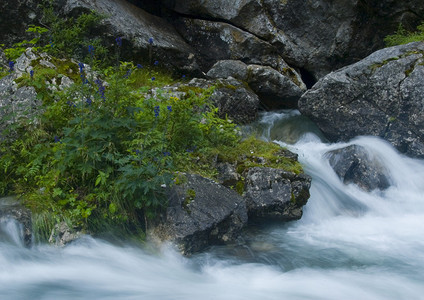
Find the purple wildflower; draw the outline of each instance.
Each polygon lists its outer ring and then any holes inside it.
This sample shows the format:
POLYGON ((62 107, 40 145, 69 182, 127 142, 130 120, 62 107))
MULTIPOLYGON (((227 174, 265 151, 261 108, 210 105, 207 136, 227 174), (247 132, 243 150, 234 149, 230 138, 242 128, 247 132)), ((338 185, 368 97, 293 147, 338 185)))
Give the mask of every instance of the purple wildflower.
POLYGON ((150 37, 148 41, 150 45, 152 45, 154 41, 152 37, 150 37))
POLYGON ((122 38, 121 37, 117 37, 115 40, 119 48, 120 47, 122 46, 122 38))
POLYGON ((83 73, 84 72, 84 68, 85 68, 84 64, 80 62, 81 63, 78 63, 80 73, 83 73))
POLYGON ((30 74, 31 79, 33 79, 34 74, 34 70, 32 70, 31 69, 30 74))
POLYGON ((156 117, 158 117, 159 116, 160 108, 159 106, 155 106, 154 109, 155 118, 156 117))
POLYGON ((13 61, 9 61, 9 72, 10 72, 14 71, 14 67, 15 63, 13 61))
POLYGON ((168 111, 171 112, 172 112, 172 106, 167 106, 168 111))

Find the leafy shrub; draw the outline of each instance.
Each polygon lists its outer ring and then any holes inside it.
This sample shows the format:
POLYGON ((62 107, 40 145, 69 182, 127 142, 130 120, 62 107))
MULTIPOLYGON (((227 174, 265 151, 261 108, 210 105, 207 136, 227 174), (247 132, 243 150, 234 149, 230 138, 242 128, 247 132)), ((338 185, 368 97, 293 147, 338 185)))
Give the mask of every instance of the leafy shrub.
MULTIPOLYGON (((167 205, 166 191, 173 183, 175 171, 197 154, 204 155, 214 152, 217 147, 235 145, 240 139, 234 124, 218 117, 217 110, 208 100, 214 88, 189 93, 181 99, 161 92, 157 82, 166 81, 159 73, 155 73, 155 80, 151 79, 147 86, 138 82, 147 75, 138 74, 145 71, 151 76, 152 70, 135 68, 132 63, 122 63, 119 68, 110 67, 103 69, 95 66, 96 62, 92 60, 94 66, 90 69, 81 62, 76 70, 79 75, 73 78, 78 81, 65 91, 48 88, 45 84, 59 71, 36 65, 34 74, 20 78, 19 85, 33 85, 40 94, 44 105, 32 121, 15 120, 14 139, 5 139, 0 142, 0 194, 20 194, 31 209, 43 216, 48 212, 52 217, 37 219, 44 220, 38 228, 48 229, 48 225, 56 223, 47 220, 66 221, 76 227, 96 232, 106 225, 117 225, 133 229, 144 225, 144 220, 152 217, 167 205)), ((47 237, 45 232, 41 236, 47 237)))

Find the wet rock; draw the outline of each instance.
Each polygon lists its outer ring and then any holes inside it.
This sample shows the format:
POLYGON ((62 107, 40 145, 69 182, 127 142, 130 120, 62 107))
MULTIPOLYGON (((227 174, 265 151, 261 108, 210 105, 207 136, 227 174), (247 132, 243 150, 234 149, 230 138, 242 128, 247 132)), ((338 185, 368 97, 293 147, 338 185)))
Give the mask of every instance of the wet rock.
POLYGON ((222 162, 217 164, 218 177, 218 181, 223 185, 227 187, 235 187, 238 182, 242 179, 242 177, 237 171, 234 165, 227 162, 222 162))
POLYGON ((422 114, 424 89, 424 43, 410 43, 410 44, 382 49, 355 64, 343 68, 324 77, 310 90, 303 95, 299 101, 299 111, 314 121, 330 141, 344 141, 360 135, 372 135, 381 137, 388 141, 401 152, 414 157, 424 158, 424 114, 422 114))
POLYGON ((283 170, 263 167, 255 167, 249 169, 246 178, 246 191, 245 196, 249 219, 257 219, 259 218, 274 219, 285 221, 300 219, 302 215, 302 208, 306 203, 309 197, 309 190, 311 182, 311 178, 307 175, 303 174, 298 175, 283 170))
POLYGON ((341 180, 346 184, 354 183, 364 190, 369 191, 376 189, 384 190, 390 186, 389 178, 386 170, 381 162, 366 151, 364 147, 356 145, 352 145, 347 147, 331 151, 325 154, 329 159, 329 163, 341 180))
POLYGON ((194 252, 199 251, 213 244, 222 244, 234 242, 238 237, 242 228, 247 224, 247 216, 245 204, 243 198, 235 192, 211 180, 197 175, 181 174, 183 183, 174 185, 169 193, 169 205, 160 220, 156 220, 155 224, 150 227, 149 234, 163 241, 170 241, 176 244, 183 254, 190 254, 194 252))
POLYGON ((82 233, 74 229, 71 229, 65 222, 61 222, 58 224, 56 224, 52 231, 48 241, 49 243, 59 247, 62 247, 68 244, 82 236, 82 233))
POLYGON ((0 220, 8 220, 10 219, 15 220, 22 225, 22 238, 25 246, 30 246, 32 242, 32 225, 31 212, 26 208, 19 204, 16 199, 11 198, 7 199, 3 198, 0 201, 0 220))

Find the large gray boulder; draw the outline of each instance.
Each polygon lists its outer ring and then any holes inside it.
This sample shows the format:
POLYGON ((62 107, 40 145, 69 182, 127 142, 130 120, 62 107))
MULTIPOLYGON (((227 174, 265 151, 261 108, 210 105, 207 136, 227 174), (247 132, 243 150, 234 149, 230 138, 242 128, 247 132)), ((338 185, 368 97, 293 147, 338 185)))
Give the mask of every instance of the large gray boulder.
MULTIPOLYGON (((242 31, 250 33, 276 47, 277 53, 293 66, 301 68, 306 72, 310 73, 317 79, 333 70, 362 58, 379 48, 383 47, 383 38, 396 30, 399 23, 403 23, 407 29, 413 29, 421 20, 424 13, 424 3, 412 0, 395 2, 391 0, 376 1, 342 0, 337 2, 325 0, 307 1, 246 0, 240 1, 217 0, 175 0, 162 2, 170 9, 185 16, 189 15, 195 19, 207 19, 211 22, 224 22, 238 28, 242 31)), ((208 31, 210 27, 204 26, 202 30, 208 31)))
POLYGON ((303 95, 299 101, 299 109, 301 113, 311 118, 331 141, 348 140, 359 135, 372 135, 382 137, 391 143, 401 152, 414 157, 424 157, 424 116, 423 112, 424 100, 424 43, 410 43, 410 44, 383 49, 376 52, 359 62, 341 69, 324 77, 310 90, 303 95))
POLYGON ((110 41, 110 44, 114 44, 115 38, 122 37, 123 41, 121 52, 123 59, 138 62, 148 62, 150 54, 150 48, 149 39, 153 37, 152 56, 152 60, 158 60, 161 67, 193 74, 200 74, 199 68, 194 53, 194 49, 184 41, 171 24, 164 19, 150 14, 125 0, 99 0, 95 1, 87 0, 63 0, 62 13, 66 15, 76 15, 93 10, 107 16, 104 22, 105 28, 104 32, 98 33, 105 39, 110 41))
POLYGON ((247 223, 247 213, 244 199, 234 191, 227 188, 211 180, 197 175, 185 174, 181 174, 177 177, 178 183, 173 186, 169 193, 169 205, 165 213, 152 223, 149 230, 150 235, 162 241, 169 241, 174 243, 183 254, 190 254, 201 250, 213 244, 219 244, 232 243, 239 237, 241 230, 247 223))
POLYGON ((249 219, 256 219, 261 218, 282 220, 287 221, 300 219, 303 213, 302 208, 306 203, 310 196, 309 191, 311 179, 307 174, 297 174, 283 170, 264 167, 255 167, 249 169, 246 176, 245 193, 246 204, 248 211, 249 219))
POLYGON ((341 180, 346 184, 354 183, 364 190, 369 191, 377 189, 383 190, 388 188, 390 185, 389 177, 383 163, 375 157, 368 153, 364 147, 357 145, 353 145, 328 152, 326 155, 328 157, 330 165, 341 180))
POLYGON ((272 67, 277 68, 281 59, 275 48, 267 42, 250 33, 225 22, 220 22, 188 18, 180 18, 175 24, 178 31, 185 40, 196 50, 196 54, 199 58, 202 70, 208 70, 219 60, 239 60, 249 64, 255 64, 268 65, 272 67))

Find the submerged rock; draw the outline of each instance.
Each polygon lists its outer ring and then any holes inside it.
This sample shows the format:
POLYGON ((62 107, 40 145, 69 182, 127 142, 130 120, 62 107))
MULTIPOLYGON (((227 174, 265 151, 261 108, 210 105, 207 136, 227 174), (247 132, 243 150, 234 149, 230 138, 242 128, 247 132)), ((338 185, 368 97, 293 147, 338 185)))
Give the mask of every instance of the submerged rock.
POLYGON ((299 110, 317 124, 330 141, 345 141, 360 135, 372 135, 381 137, 388 141, 401 152, 414 157, 424 158, 424 116, 423 112, 424 78, 424 43, 417 42, 380 50, 355 64, 343 68, 324 77, 310 90, 303 95, 299 101, 299 110))
POLYGON ((5 197, 0 200, 0 220, 6 220, 10 219, 15 220, 22 225, 22 238, 25 246, 30 246, 32 242, 32 223, 31 214, 30 210, 26 208, 21 205, 13 198, 6 199, 5 197))
POLYGON ((364 190, 369 191, 376 189, 384 190, 390 186, 389 178, 386 170, 381 162, 376 158, 371 156, 364 147, 356 145, 352 145, 347 147, 327 152, 326 155, 329 159, 329 163, 339 177, 345 184, 354 183, 364 190))
POLYGON ((209 179, 197 175, 181 174, 179 180, 184 181, 180 184, 175 184, 169 192, 169 205, 165 212, 161 217, 160 221, 156 220, 149 231, 150 235, 158 238, 163 241, 170 241, 175 243, 183 254, 190 254, 194 252, 199 251, 213 244, 219 244, 232 243, 239 237, 241 230, 247 223, 247 212, 243 198, 234 191, 227 188, 209 179))

